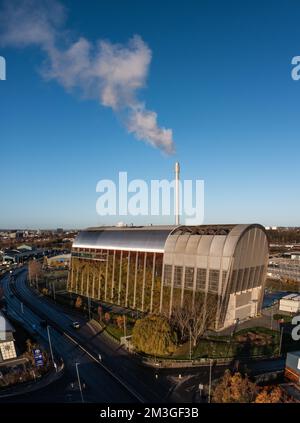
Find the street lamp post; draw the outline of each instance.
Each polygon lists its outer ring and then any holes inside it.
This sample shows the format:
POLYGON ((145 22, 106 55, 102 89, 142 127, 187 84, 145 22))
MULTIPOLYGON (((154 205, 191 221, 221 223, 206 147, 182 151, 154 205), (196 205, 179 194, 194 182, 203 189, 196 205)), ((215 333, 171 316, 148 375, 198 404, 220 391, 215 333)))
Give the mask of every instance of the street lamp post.
POLYGON ((91 320, 91 299, 92 298, 88 297, 88 306, 89 320, 91 320))
POLYGON ((190 327, 189 334, 189 351, 190 361, 192 358, 192 352, 191 337, 191 329, 190 327))
POLYGON ((211 358, 210 362, 209 377, 209 387, 208 402, 211 403, 211 391, 212 375, 212 364, 213 360, 211 358))
POLYGON ((55 284, 53 280, 52 285, 53 297, 54 301, 56 301, 56 297, 55 286, 55 284))
POLYGON ((279 356, 281 356, 282 344, 283 338, 283 334, 284 328, 282 325, 280 337, 279 352, 279 356))
POLYGON ((126 338, 127 333, 126 328, 126 317, 125 313, 123 317, 124 327, 124 337, 126 338))
POLYGON ((75 363, 77 376, 78 382, 79 387, 81 396, 81 402, 84 403, 82 388, 81 383, 79 372, 79 371, 78 367, 80 363, 77 362, 75 363))
POLYGON ((47 325, 47 331, 49 344, 51 357, 52 359, 52 361, 56 371, 57 373, 57 367, 55 362, 54 359, 52 347, 51 337, 50 336, 49 325, 47 325))
POLYGON ((273 314, 274 312, 273 307, 273 303, 271 306, 271 315, 270 313, 271 319, 271 330, 273 330, 273 314))

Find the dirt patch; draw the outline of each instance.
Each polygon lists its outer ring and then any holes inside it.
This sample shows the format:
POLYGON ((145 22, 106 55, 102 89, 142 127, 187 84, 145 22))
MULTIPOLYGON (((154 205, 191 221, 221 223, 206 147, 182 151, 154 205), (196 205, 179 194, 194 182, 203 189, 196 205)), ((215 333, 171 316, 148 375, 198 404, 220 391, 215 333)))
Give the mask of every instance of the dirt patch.
POLYGON ((247 334, 236 335, 236 341, 240 343, 251 343, 252 345, 259 346, 263 346, 272 344, 272 336, 267 334, 261 334, 249 331, 247 334))

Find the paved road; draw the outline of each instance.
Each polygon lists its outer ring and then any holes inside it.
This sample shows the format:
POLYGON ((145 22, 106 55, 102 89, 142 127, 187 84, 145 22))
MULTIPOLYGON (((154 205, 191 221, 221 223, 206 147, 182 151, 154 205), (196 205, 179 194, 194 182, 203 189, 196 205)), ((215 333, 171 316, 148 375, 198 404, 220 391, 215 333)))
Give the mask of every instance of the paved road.
MULTIPOLYGON (((44 388, 37 392, 22 396, 18 396, 18 401, 25 402, 77 402, 82 401, 78 387, 75 363, 80 362, 79 371, 82 384, 86 384, 86 389, 83 390, 84 401, 89 402, 105 403, 118 402, 137 402, 137 398, 133 395, 105 371, 101 365, 80 349, 70 340, 50 326, 50 333, 53 346, 57 355, 63 358, 66 365, 66 369, 64 377, 60 380, 44 388), (74 388, 70 387, 73 382, 74 388)), ((3 285, 7 302, 7 312, 14 318, 22 322, 30 332, 34 324, 38 332, 35 336, 44 345, 48 344, 47 332, 45 328, 41 328, 39 324, 41 319, 30 309, 24 304, 22 309, 19 299, 14 296, 9 283, 9 277, 3 278, 3 285)), ((16 284, 21 286, 24 282, 26 278, 26 272, 20 271, 16 277, 16 284)), ((59 318, 63 325, 69 325, 72 319, 64 313, 60 313, 59 318)), ((16 401, 13 399, 4 401, 16 401)))
MULTIPOLYGON (((24 304, 24 315, 21 311, 20 296, 37 312, 47 316, 52 323, 60 328, 59 332, 51 327, 51 337, 56 350, 64 359, 67 364, 67 371, 64 379, 45 389, 45 395, 41 392, 31 396, 31 401, 47 401, 51 402, 60 401, 80 401, 79 391, 75 392, 70 389, 70 382, 76 379, 74 363, 80 361, 80 373, 87 386, 87 390, 84 394, 86 401, 95 402, 137 402, 137 398, 129 392, 137 393, 140 398, 147 402, 186 402, 197 401, 197 395, 199 383, 207 384, 209 379, 209 366, 196 369, 154 369, 143 366, 137 358, 128 353, 118 346, 103 333, 96 333, 87 323, 86 319, 74 315, 59 306, 36 294, 27 286, 26 281, 27 274, 26 270, 21 270, 15 277, 15 288, 19 297, 13 296, 8 277, 4 279, 3 283, 8 304, 8 311, 16 318, 26 321, 27 325, 37 324, 40 338, 47 343, 46 330, 40 328, 38 324, 41 318, 24 304), (75 331, 70 324, 75 320, 80 321, 81 328, 75 331), (105 370, 97 360, 99 352, 102 357, 102 363, 107 370, 105 370), (70 335, 80 346, 76 345, 65 336, 70 335), (121 383, 125 383, 129 390, 123 387, 121 383), (120 380, 121 384, 116 381, 115 376, 120 380), (86 349, 85 353, 80 347, 86 349), (108 371, 112 373, 114 377, 110 375, 108 371), (62 335, 62 330, 66 335, 62 335)), ((283 369, 284 360, 270 360, 248 364, 248 369, 254 374, 283 369)), ((223 373, 227 366, 213 367, 212 379, 220 377, 223 373)))

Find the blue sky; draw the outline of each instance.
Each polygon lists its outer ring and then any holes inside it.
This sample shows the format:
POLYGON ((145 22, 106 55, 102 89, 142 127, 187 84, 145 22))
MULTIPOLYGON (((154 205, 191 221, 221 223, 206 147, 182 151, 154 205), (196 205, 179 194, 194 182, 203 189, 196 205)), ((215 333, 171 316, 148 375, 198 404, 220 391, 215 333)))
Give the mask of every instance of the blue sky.
MULTIPOLYGON (((127 171, 129 179, 171 179, 175 160, 180 160, 183 179, 205 179, 205 223, 258 222, 267 225, 299 225, 300 198, 299 191, 299 144, 300 82, 291 78, 291 58, 300 54, 300 4, 296 1, 184 1, 85 1, 74 0, 62 2, 66 9, 66 20, 63 27, 70 31, 69 38, 76 40, 81 36, 93 44, 99 39, 125 46, 136 33, 153 53, 147 76, 137 96, 147 109, 156 112, 159 127, 172 129, 175 154, 168 155, 140 140, 127 130, 122 117, 97 99, 67 88, 55 78, 48 80, 44 77, 47 53, 34 43, 23 48, 12 44, 0 46, 0 55, 5 57, 7 65, 7 81, 0 81, 1 196, 0 228, 56 227, 77 228, 126 220, 101 218, 96 213, 95 206, 98 195, 95 189, 97 181, 103 178, 117 180, 118 171, 127 171)), ((137 218, 136 223, 150 223, 153 219, 137 218)), ((164 218, 161 223, 174 223, 164 218)))

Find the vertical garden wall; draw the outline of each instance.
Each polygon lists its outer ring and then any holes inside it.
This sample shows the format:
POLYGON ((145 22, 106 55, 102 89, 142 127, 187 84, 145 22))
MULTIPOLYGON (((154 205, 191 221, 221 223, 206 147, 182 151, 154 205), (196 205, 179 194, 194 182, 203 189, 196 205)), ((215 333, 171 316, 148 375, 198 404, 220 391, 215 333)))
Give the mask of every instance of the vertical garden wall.
POLYGON ((129 308, 136 309, 145 312, 158 312, 160 305, 163 255, 161 253, 143 252, 135 252, 123 250, 103 250, 98 251, 90 249, 83 251, 73 251, 71 269, 68 284, 69 291, 95 299, 129 308))

